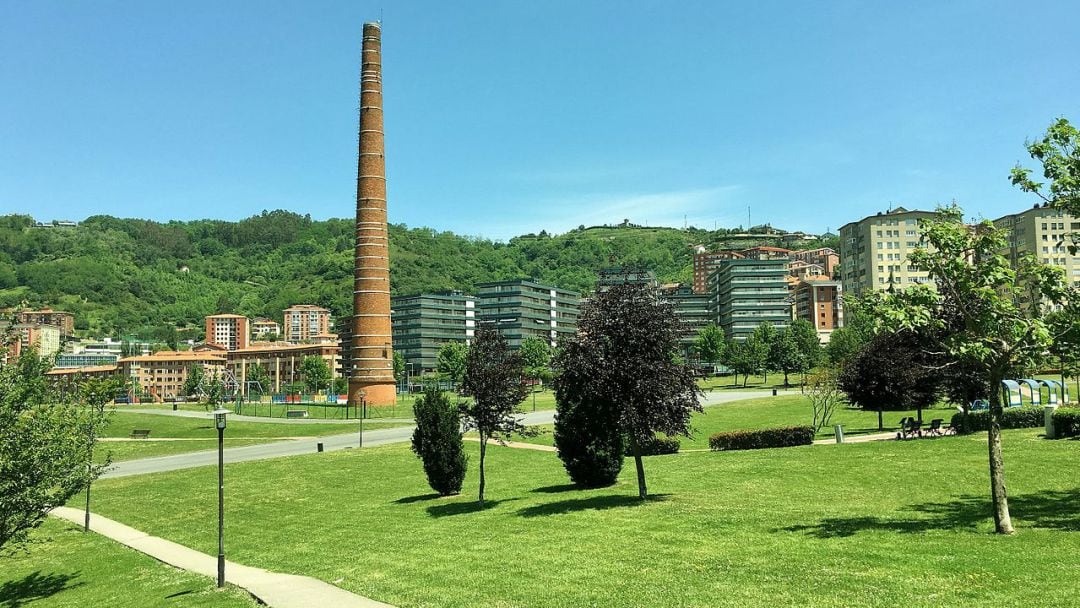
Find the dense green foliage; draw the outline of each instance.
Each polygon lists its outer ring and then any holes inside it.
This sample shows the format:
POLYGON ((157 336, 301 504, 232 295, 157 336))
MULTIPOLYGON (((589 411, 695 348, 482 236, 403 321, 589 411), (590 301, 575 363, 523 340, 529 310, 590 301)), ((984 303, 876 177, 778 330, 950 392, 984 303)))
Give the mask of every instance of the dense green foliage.
POLYGON ((1080 436, 1080 407, 1062 407, 1055 411, 1052 417, 1055 438, 1076 437, 1080 436))
POLYGON ((702 409, 699 403, 701 392, 695 381, 693 370, 676 359, 680 344, 681 324, 671 304, 658 297, 657 291, 650 286, 627 283, 616 285, 593 296, 582 308, 577 335, 564 343, 558 366, 561 371, 574 370, 585 379, 578 388, 582 399, 603 404, 602 413, 614 415, 609 424, 626 435, 634 456, 640 499, 648 498, 641 446, 658 434, 690 436, 690 420, 692 413, 702 409))
POLYGON ((412 450, 421 460, 430 487, 441 496, 460 494, 467 467, 468 458, 464 450, 460 411, 447 395, 435 386, 429 385, 422 396, 416 402, 413 407, 416 426, 412 438, 412 450))
POLYGON ((484 505, 486 448, 489 439, 506 440, 514 433, 526 431, 525 427, 519 423, 515 415, 516 409, 527 397, 523 367, 520 353, 512 350, 504 337, 493 327, 481 326, 476 332, 467 355, 461 394, 472 399, 463 404, 461 409, 468 426, 479 433, 480 443, 478 504, 484 505))
POLYGON ((717 433, 710 436, 709 441, 710 449, 717 451, 763 449, 769 448, 792 447, 812 444, 815 434, 815 429, 810 426, 795 426, 791 427, 770 428, 757 430, 734 431, 717 433))
MULTIPOLYGON (((1000 427, 1006 429, 1031 428, 1038 428, 1043 427, 1045 422, 1043 406, 1023 406, 1021 407, 1005 408, 1001 415, 1000 427)), ((980 431, 987 431, 990 423, 989 410, 982 411, 958 412, 952 417, 950 424, 957 434, 968 434, 980 431)))
MULTIPOLYGON (((642 456, 648 456, 674 454, 678 453, 681 443, 677 438, 671 437, 655 436, 651 438, 641 441, 639 447, 642 456)), ((628 444, 623 455, 629 457, 634 455, 628 444)))
POLYGON ((556 407, 554 427, 554 441, 559 457, 572 481, 579 486, 589 488, 609 486, 615 483, 623 466, 624 447, 627 443, 623 434, 615 423, 617 412, 613 403, 603 395, 595 392, 596 386, 590 368, 575 364, 585 356, 580 342, 570 341, 556 354, 555 365, 558 372, 554 380, 556 407))
MULTIPOLYGON (((61 394, 45 375, 52 363, 47 359, 38 357, 34 349, 27 349, 20 356, 0 365, 0 549, 25 543, 29 531, 39 526, 52 508, 62 505, 99 475, 105 467, 92 464, 94 442, 107 421, 101 407, 105 399, 104 394, 91 394, 76 386, 74 393, 61 394)), ((7 352, 0 352, 1 361, 7 352)))
MULTIPOLYGON (((76 313, 77 330, 89 330, 96 335, 134 335, 163 342, 202 336, 203 316, 222 311, 280 319, 281 310, 295 303, 312 303, 329 308, 338 320, 350 315, 354 228, 352 219, 313 220, 308 216, 278 210, 235 222, 211 220, 158 222, 102 216, 89 217, 76 228, 35 228, 32 217, 20 215, 0 216, 0 308, 19 305, 50 306, 76 313)), ((727 238, 731 231, 633 227, 576 229, 561 235, 524 235, 504 243, 397 224, 390 226, 392 291, 396 294, 453 289, 472 291, 477 283, 528 276, 578 291, 592 291, 597 271, 613 261, 651 268, 662 281, 690 281, 693 245, 747 247, 758 244, 776 244, 776 238, 734 241, 727 238)), ((805 241, 800 247, 812 248, 822 243, 805 241)))

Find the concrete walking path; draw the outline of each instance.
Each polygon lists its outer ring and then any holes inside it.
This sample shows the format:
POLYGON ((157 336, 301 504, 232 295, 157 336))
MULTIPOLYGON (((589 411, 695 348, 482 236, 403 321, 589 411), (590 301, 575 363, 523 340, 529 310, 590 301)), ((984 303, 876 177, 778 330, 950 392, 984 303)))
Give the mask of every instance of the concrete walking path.
MULTIPOLYGON (((541 444, 535 444, 523 442, 514 442, 512 441, 500 442, 496 440, 489 440, 489 443, 505 447, 521 449, 527 449, 548 452, 556 452, 557 450, 554 446, 550 446, 541 444)), ((480 441, 479 437, 473 437, 465 436, 463 440, 479 443, 480 441)))
MULTIPOLYGON (((305 608, 315 606, 342 608, 394 608, 390 605, 369 599, 311 577, 278 573, 226 561, 225 576, 227 582, 242 588, 263 603, 274 608, 305 608)), ((91 530, 172 566, 215 579, 217 575, 217 558, 164 539, 150 535, 99 515, 91 513, 91 530)), ((66 507, 57 507, 50 514, 82 527, 84 520, 84 511, 66 507)))
MULTIPOLYGON (((845 435, 843 444, 854 443, 860 443, 876 441, 896 440, 896 432, 885 432, 865 435, 845 435)), ((814 445, 836 444, 835 438, 828 438, 814 441, 814 445)))

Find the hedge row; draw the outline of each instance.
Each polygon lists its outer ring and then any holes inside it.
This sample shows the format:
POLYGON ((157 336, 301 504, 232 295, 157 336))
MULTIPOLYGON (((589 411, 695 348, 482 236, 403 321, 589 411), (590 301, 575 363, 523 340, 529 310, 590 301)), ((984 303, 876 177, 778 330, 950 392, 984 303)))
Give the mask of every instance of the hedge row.
MULTIPOLYGON (((1043 407, 1039 406, 1006 407, 1003 411, 1001 419, 1001 429, 1037 428, 1044 426, 1045 422, 1043 407)), ((989 429, 989 412, 984 410, 966 413, 959 412, 952 417, 950 424, 957 434, 968 434, 989 429)))
POLYGON ((1052 418, 1055 437, 1059 438, 1068 437, 1080 437, 1080 407, 1063 407, 1056 410, 1052 418))
POLYGON ((712 435, 709 439, 710 448, 717 451, 758 449, 800 446, 812 444, 815 434, 813 427, 809 426, 795 426, 757 430, 722 432, 712 435))
MULTIPOLYGON (((651 440, 642 442, 639 447, 641 451, 642 456, 648 456, 670 454, 678 453, 680 446, 680 442, 677 438, 663 437, 653 437, 651 440)), ((625 450, 624 452, 626 456, 633 456, 632 448, 628 439, 625 443, 625 450)))

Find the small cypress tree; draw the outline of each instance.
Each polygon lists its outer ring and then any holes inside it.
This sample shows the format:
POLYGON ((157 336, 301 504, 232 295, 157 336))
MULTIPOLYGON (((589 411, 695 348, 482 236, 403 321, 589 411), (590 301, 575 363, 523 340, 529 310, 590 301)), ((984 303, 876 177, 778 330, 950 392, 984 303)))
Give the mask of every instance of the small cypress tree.
POLYGON ((458 407, 451 403, 447 395, 435 386, 428 386, 414 405, 414 416, 417 424, 412 439, 412 449, 422 461, 424 470, 431 488, 441 495, 452 495, 460 493, 467 468, 468 458, 464 450, 462 436, 461 415, 458 407))
POLYGON ((623 465, 626 442, 618 424, 618 411, 598 395, 590 394, 592 369, 587 364, 588 360, 579 342, 572 340, 565 343, 555 361, 560 373, 555 379, 556 407, 554 438, 559 456, 572 481, 577 485, 588 488, 609 486, 615 483, 623 465))

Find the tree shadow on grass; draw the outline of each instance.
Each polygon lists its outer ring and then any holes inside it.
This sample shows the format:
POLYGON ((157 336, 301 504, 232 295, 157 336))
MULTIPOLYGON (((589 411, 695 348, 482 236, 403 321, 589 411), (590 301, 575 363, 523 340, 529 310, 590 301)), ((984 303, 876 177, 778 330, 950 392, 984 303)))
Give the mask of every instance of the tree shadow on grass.
POLYGON ((423 502, 440 498, 441 496, 435 493, 426 494, 413 496, 400 498, 392 502, 395 504, 411 504, 419 502, 423 502))
POLYGON ((615 508, 642 506, 649 503, 666 501, 670 494, 654 494, 643 500, 636 496, 622 495, 615 495, 595 496, 587 498, 571 499, 531 506, 518 511, 518 515, 524 517, 533 517, 562 514, 586 510, 603 510, 615 508))
POLYGON ((77 587, 84 583, 79 582, 72 584, 68 584, 79 576, 79 572, 68 574, 42 574, 41 571, 36 571, 19 580, 6 581, 0 587, 0 608, 19 608, 34 601, 47 598, 63 591, 77 587))
MULTIPOLYGON (((782 530, 790 532, 803 532, 819 538, 848 537, 862 531, 887 531, 903 533, 921 533, 933 530, 972 530, 981 524, 992 521, 992 505, 989 497, 968 495, 949 502, 909 505, 904 510, 921 516, 904 518, 884 518, 873 516, 838 518, 826 518, 815 524, 790 526, 782 530)), ((1032 494, 1009 496, 1010 511, 1019 527, 1039 528, 1066 531, 1080 531, 1080 489, 1060 491, 1051 490, 1032 494)))
POLYGON ((505 500, 485 500, 482 508, 477 501, 471 500, 467 502, 456 502, 430 506, 427 509, 428 514, 433 517, 442 517, 474 513, 491 509, 502 503, 518 499, 509 499, 505 500))
POLYGON ((561 484, 559 485, 555 485, 542 487, 531 490, 531 492, 538 493, 547 493, 549 494, 566 492, 585 489, 574 484, 561 484))

